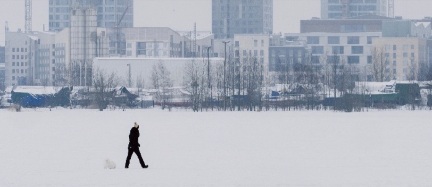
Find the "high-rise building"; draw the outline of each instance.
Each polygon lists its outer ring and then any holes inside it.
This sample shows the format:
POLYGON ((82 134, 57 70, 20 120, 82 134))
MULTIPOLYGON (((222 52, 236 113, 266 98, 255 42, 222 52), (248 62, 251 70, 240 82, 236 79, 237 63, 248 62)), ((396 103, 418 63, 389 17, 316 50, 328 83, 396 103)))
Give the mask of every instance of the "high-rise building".
POLYGON ((273 30, 273 0, 212 0, 212 30, 214 34, 216 39, 234 38, 234 34, 271 34, 273 30))
POLYGON ((5 47, 4 46, 0 46, 0 63, 5 63, 5 47))
POLYGON ((71 10, 75 8, 94 8, 97 12, 97 26, 100 27, 112 28, 117 26, 122 28, 129 27, 133 27, 133 0, 49 0, 49 31, 59 31, 70 26, 71 18, 71 10))
POLYGON ((321 19, 341 19, 366 15, 376 15, 389 17, 393 17, 393 0, 321 0, 321 19))

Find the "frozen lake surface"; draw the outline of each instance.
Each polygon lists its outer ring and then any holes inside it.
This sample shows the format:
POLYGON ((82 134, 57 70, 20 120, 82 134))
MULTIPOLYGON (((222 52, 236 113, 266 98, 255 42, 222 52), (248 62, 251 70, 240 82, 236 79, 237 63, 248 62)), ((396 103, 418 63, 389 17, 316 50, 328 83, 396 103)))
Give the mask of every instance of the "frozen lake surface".
POLYGON ((432 111, 379 111, 360 113, 344 113, 327 111, 313 112, 212 112, 194 113, 190 111, 179 111, 169 112, 158 109, 144 110, 111 111, 55 109, 51 111, 44 109, 25 109, 19 113, 0 109, 0 186, 330 186, 432 186, 432 111), (128 135, 134 121, 140 123, 140 133, 141 152, 150 169, 141 169, 136 154, 132 157, 130 169, 124 169, 124 163, 127 155, 128 135), (114 170, 104 169, 105 159, 113 160, 118 167, 114 170))

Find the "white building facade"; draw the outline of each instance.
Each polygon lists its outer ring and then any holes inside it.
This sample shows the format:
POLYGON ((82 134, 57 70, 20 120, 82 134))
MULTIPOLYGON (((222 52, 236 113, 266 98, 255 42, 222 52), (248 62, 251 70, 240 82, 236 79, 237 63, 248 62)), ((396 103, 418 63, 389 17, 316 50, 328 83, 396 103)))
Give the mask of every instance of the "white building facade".
POLYGON ((384 66, 383 70, 384 77, 384 81, 396 80, 399 81, 406 81, 421 80, 425 78, 419 76, 423 76, 421 71, 427 71, 429 68, 427 50, 427 40, 425 39, 414 37, 385 37, 383 38, 378 38, 374 39, 374 45, 379 53, 381 53, 384 57, 384 66))
POLYGON ((383 36, 381 32, 362 32, 360 33, 311 33, 289 34, 285 34, 285 37, 294 41, 305 41, 310 51, 311 63, 324 66, 329 64, 333 56, 337 56, 338 62, 336 63, 345 64, 354 67, 357 81, 368 81, 371 75, 372 53, 372 49, 374 48, 373 39, 383 36))
MULTIPOLYGON (((111 58, 94 58, 94 68, 105 73, 109 74, 114 73, 119 79, 120 84, 127 85, 130 77, 132 82, 132 88, 137 79, 144 79, 146 87, 151 87, 151 76, 153 71, 153 67, 159 64, 157 63, 162 63, 170 73, 170 79, 173 80, 173 86, 175 87, 184 85, 183 79, 184 81, 185 76, 190 76, 186 74, 186 67, 193 62, 207 64, 209 59, 199 58, 119 58, 115 57, 111 58)), ((211 73, 215 75, 215 71, 218 64, 223 64, 224 59, 220 58, 210 58, 211 73)))

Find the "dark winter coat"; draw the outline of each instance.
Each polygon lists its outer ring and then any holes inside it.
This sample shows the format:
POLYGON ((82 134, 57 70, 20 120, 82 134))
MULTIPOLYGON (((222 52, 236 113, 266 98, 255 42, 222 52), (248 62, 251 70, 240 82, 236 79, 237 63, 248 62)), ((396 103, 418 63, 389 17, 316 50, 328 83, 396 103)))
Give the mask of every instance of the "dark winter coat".
POLYGON ((138 139, 140 135, 139 130, 138 128, 134 127, 130 130, 129 141, 129 148, 135 148, 140 146, 139 142, 138 144, 138 139))

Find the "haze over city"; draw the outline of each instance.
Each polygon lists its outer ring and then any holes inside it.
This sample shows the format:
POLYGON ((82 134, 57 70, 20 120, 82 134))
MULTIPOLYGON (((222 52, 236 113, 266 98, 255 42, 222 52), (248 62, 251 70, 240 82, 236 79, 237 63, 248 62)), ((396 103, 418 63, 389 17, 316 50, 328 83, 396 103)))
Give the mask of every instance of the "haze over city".
POLYGON ((432 0, 0 0, 0 187, 57 186, 313 186, 321 187, 346 186, 380 186, 385 187, 432 186, 432 30, 432 0))
MULTIPOLYGON (((203 31, 211 31, 211 0, 135 0, 135 13, 134 26, 139 27, 168 27, 182 31, 188 31, 193 29, 194 22, 197 23, 198 30, 203 31)), ((299 32, 299 21, 305 19, 309 19, 313 17, 320 17, 320 0, 274 0, 274 33, 295 33, 299 32)), ((8 21, 11 31, 15 31, 19 28, 24 29, 24 0, 0 0, 1 5, 0 8, 0 45, 4 45, 4 30, 5 22, 8 21)), ((431 15, 430 7, 432 7, 432 1, 428 0, 395 0, 395 15, 407 18, 418 19, 431 15)), ((33 30, 38 31, 43 31, 43 24, 48 31, 48 0, 33 0, 33 30)))

